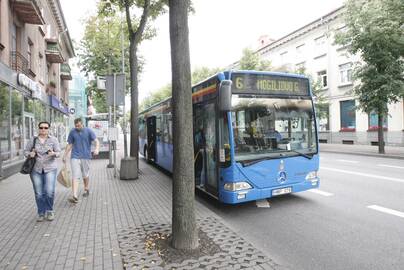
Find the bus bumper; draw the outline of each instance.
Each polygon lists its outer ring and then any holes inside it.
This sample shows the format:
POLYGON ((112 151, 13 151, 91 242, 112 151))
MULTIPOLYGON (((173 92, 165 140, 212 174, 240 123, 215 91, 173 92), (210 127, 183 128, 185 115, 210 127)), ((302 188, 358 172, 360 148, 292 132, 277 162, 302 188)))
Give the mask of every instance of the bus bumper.
POLYGON ((259 189, 257 188, 253 188, 248 190, 234 191, 221 190, 219 198, 221 202, 229 204, 236 204, 244 202, 252 201, 270 198, 279 195, 273 195, 274 191, 278 193, 285 194, 295 193, 311 189, 318 188, 320 181, 318 177, 309 181, 305 181, 288 185, 284 185, 275 187, 259 189), (290 189, 290 193, 289 191, 288 187, 290 189))

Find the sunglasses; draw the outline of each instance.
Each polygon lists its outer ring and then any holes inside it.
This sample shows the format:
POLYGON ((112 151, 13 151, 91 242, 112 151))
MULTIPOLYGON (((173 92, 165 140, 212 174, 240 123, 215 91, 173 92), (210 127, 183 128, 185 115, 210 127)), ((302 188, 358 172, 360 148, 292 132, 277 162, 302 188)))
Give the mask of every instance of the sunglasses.
POLYGON ((50 128, 48 127, 39 127, 39 129, 45 129, 46 130, 50 128))

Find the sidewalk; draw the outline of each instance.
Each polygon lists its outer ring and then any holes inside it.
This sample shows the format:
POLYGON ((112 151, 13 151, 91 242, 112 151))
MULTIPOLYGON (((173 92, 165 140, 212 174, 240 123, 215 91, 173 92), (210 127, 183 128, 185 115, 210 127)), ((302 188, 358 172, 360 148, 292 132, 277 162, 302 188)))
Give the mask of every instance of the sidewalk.
POLYGON ((87 198, 83 198, 80 193, 80 202, 75 206, 66 201, 71 192, 57 183, 55 207, 56 219, 52 222, 36 223, 36 211, 32 186, 28 176, 17 174, 0 182, 0 201, 2 205, 0 212, 0 269, 152 269, 284 269, 229 228, 224 221, 201 203, 196 202, 196 213, 199 228, 205 232, 220 250, 213 256, 204 256, 198 259, 191 259, 184 262, 175 262, 161 266, 161 260, 156 252, 145 247, 145 237, 152 232, 160 231, 169 232, 171 228, 171 192, 172 180, 160 171, 141 160, 140 165, 141 174, 139 179, 134 181, 124 181, 113 178, 113 169, 105 169, 109 160, 93 160, 90 178, 91 184, 91 195, 87 198))
POLYGON ((360 155, 367 156, 380 157, 400 159, 404 159, 404 147, 399 147, 385 146, 385 154, 378 154, 378 146, 360 145, 356 145, 334 144, 320 144, 319 146, 320 152, 341 153, 345 154, 360 155))

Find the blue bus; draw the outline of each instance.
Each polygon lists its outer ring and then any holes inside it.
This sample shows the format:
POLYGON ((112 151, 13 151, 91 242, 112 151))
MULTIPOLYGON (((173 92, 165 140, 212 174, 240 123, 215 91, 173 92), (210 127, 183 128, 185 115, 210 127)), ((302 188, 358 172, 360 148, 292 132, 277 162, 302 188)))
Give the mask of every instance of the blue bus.
MULTIPOLYGON (((317 174, 319 167, 318 141, 316 120, 312 94, 308 78, 303 75, 253 71, 236 71, 232 70, 219 73, 192 87, 194 144, 195 187, 225 203, 232 204, 274 197, 280 195, 299 192, 319 187, 319 178, 317 174)), ((140 153, 148 160, 171 172, 173 167, 172 120, 171 97, 152 106, 139 114, 139 129, 140 153)))

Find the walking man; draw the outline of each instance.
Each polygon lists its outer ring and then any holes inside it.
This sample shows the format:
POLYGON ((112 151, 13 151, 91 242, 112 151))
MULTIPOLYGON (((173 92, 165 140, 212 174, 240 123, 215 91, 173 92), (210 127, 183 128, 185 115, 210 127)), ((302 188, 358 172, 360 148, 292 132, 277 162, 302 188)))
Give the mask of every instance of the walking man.
POLYGON ((91 129, 84 127, 81 119, 77 117, 74 121, 75 128, 71 130, 68 136, 68 144, 63 158, 63 162, 66 162, 67 156, 71 151, 71 159, 72 181, 72 188, 73 194, 68 200, 73 203, 78 203, 78 180, 82 177, 84 184, 84 191, 83 196, 85 197, 89 196, 89 181, 90 161, 92 157, 91 150, 91 145, 94 140, 95 144, 95 149, 93 155, 98 155, 99 151, 99 142, 96 137, 95 133, 91 129))

